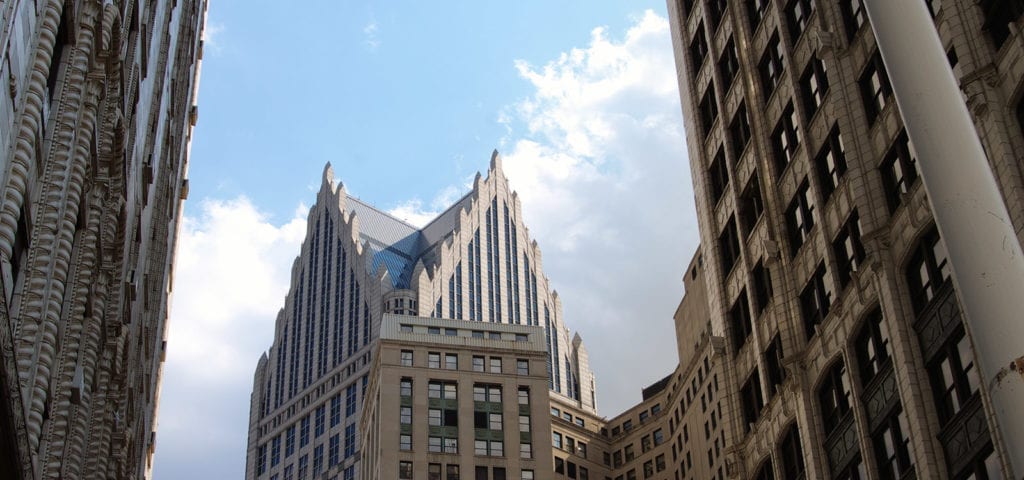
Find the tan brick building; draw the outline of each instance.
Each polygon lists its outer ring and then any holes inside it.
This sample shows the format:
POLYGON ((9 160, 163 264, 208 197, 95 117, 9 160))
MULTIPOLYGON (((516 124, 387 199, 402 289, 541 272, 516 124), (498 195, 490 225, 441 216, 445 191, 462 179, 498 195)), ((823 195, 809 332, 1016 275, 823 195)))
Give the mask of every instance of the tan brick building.
POLYGON ((0 95, 0 361, 0 479, 75 478, 148 478, 156 440, 156 423, 178 223, 187 190, 188 153, 197 114, 195 103, 206 9, 204 0, 150 1, 115 1, 11 0, 0 3, 0 75, 6 87, 0 95))
MULTIPOLYGON (((917 170, 914 148, 908 141, 861 0, 820 1, 804 0, 670 0, 668 4, 704 255, 713 335, 726 338, 723 379, 726 477, 733 478, 1000 478, 1006 471, 994 423, 962 322, 946 259, 917 170)), ((1021 170, 1024 165, 1024 37, 1020 36, 1022 4, 1015 0, 968 1, 932 0, 927 2, 1020 238, 1024 237, 1021 170)))

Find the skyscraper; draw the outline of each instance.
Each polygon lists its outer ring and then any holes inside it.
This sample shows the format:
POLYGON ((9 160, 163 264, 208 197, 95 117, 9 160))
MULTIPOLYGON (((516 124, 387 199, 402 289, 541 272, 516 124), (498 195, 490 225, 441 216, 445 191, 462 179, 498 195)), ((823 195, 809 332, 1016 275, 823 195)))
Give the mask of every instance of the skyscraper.
POLYGON ((0 314, 0 478, 148 478, 156 439, 156 423, 178 223, 188 190, 188 153, 197 114, 196 100, 206 9, 205 0, 104 1, 11 0, 0 6, 0 75, 6 87, 0 95, 0 314))
POLYGON ((291 287, 276 321, 273 345, 257 364, 251 400, 246 478, 287 478, 308 471, 319 475, 310 459, 324 444, 336 462, 321 463, 320 469, 348 479, 359 471, 356 453, 359 449, 358 422, 383 313, 542 327, 547 349, 546 374, 551 395, 587 411, 596 412, 595 380, 588 363, 587 351, 579 335, 571 335, 563 323, 560 300, 544 276, 539 246, 529 238, 516 192, 511 191, 502 171, 500 157, 494 151, 486 179, 478 174, 470 192, 422 228, 414 227, 347 194, 343 185, 335 185, 332 167, 326 166, 317 200, 308 217, 307 236, 292 269, 291 287))
MULTIPOLYGON (((735 478, 863 478, 867 471, 874 478, 1002 478, 1008 465, 950 277, 946 252, 917 172, 917 156, 906 134, 861 0, 826 2, 807 0, 672 0, 668 2, 702 243, 707 261, 707 288, 713 331, 727 339, 726 390, 732 401, 726 419, 729 471, 735 478)), ((1021 2, 1009 0, 973 1, 926 1, 1019 236, 1024 236, 1022 172, 1024 165, 1024 44, 1020 35, 1021 2)))

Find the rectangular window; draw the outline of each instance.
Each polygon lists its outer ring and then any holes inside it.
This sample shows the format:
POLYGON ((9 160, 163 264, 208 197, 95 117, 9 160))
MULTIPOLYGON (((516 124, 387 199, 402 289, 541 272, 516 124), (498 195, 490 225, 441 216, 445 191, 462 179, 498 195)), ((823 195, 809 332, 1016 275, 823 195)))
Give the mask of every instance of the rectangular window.
POLYGON ((460 476, 459 465, 454 465, 448 464, 450 465, 446 465, 446 480, 459 480, 460 476))
POLYGON ((714 86, 713 84, 709 84, 706 91, 699 104, 699 112, 705 138, 709 135, 718 116, 718 109, 714 86))
POLYGON ((652 447, 650 435, 644 435, 641 439, 641 450, 643 454, 651 450, 652 447))
POLYGON ((552 444, 553 448, 562 449, 562 434, 558 432, 553 432, 552 435, 552 444))
POLYGON ((828 90, 829 85, 825 66, 821 59, 814 55, 810 60, 801 77, 800 82, 801 93, 803 97, 806 117, 810 120, 824 103, 824 98, 828 90))
POLYGON ((489 364, 490 365, 489 372, 491 373, 502 373, 502 359, 499 357, 489 357, 489 364))
POLYGON ((728 93, 739 71, 739 62, 734 42, 731 37, 726 45, 721 57, 718 62, 718 69, 723 82, 722 91, 728 93))
POLYGON ((800 145, 801 137, 799 132, 796 113, 791 102, 789 103, 784 110, 772 134, 773 157, 777 175, 781 175, 788 165, 794 160, 800 145))
POLYGON ((778 392, 785 379, 785 371, 783 365, 783 353, 780 336, 777 333, 766 350, 764 355, 768 378, 768 382, 771 387, 772 392, 778 392))
POLYGON ((948 255, 944 244, 938 234, 934 229, 924 234, 906 268, 907 281, 910 294, 915 313, 919 314, 925 310, 941 289, 950 279, 951 272, 948 262, 948 255))
POLYGON ((704 24, 701 22, 696 29, 694 37, 691 42, 689 49, 691 57, 693 75, 696 76, 705 60, 709 49, 704 30, 704 24))
POLYGON ((413 366, 413 352, 408 350, 401 350, 401 366, 413 366))
POLYGON ((357 385, 353 383, 353 384, 348 386, 346 390, 346 416, 351 416, 356 413, 357 403, 357 385))
MULTIPOLYGON (((338 433, 330 437, 329 444, 329 466, 333 466, 340 463, 340 437, 338 433)), ((410 440, 410 446, 411 444, 411 438, 410 440)))
POLYGON ((876 307, 872 312, 867 315, 855 341, 855 350, 862 384, 866 386, 881 372, 889 357, 889 335, 882 323, 882 314, 880 309, 876 307))
POLYGON ((815 326, 821 324, 830 311, 832 297, 832 291, 825 284, 826 267, 822 261, 800 294, 801 313, 807 338, 811 338, 815 332, 815 326))
POLYGON ((827 202, 831 195, 838 186, 847 168, 845 156, 845 149, 838 125, 833 125, 825 142, 815 159, 815 164, 822 193, 823 201, 827 202))
POLYGON ((876 52, 869 60, 859 80, 859 84, 865 110, 869 124, 873 124, 876 119, 889 103, 892 91, 881 56, 876 52))
POLYGON ((814 11, 814 0, 790 0, 785 10, 788 25, 791 36, 795 42, 803 33, 807 29, 811 16, 814 11))
POLYGON ((341 418, 341 399, 340 394, 336 394, 331 398, 330 407, 330 426, 332 427, 336 426, 340 424, 341 418))
POLYGON ((731 144, 736 162, 740 159, 751 137, 751 130, 748 115, 744 104, 742 101, 734 115, 729 127, 731 144))
POLYGON ((445 369, 456 370, 458 369, 458 354, 445 354, 445 369))
POLYGON ((818 389, 818 397, 821 408, 821 413, 826 437, 830 435, 842 422, 846 415, 850 413, 850 387, 845 367, 842 361, 838 361, 829 370, 826 378, 818 389))
POLYGON ((441 471, 442 473, 442 468, 441 464, 433 463, 429 463, 428 466, 428 477, 427 475, 428 480, 442 480, 441 471))
POLYGON ((408 461, 399 461, 399 480, 413 480, 413 469, 412 462, 408 461))
POLYGON ((770 0, 748 0, 746 2, 750 24, 750 28, 752 32, 757 30, 765 15, 770 5, 770 0))
POLYGON ((795 256, 805 242, 809 239, 811 231, 814 226, 814 205, 808 183, 805 178, 790 203, 786 211, 786 217, 791 256, 795 256))
POLYGON ((933 388, 935 399, 939 412, 940 420, 944 423, 953 418, 964 406, 968 401, 978 393, 980 382, 977 369, 974 365, 974 355, 964 334, 963 326, 959 326, 955 332, 931 361, 928 367, 930 380, 933 388))
POLYGON ((428 368, 441 368, 441 354, 438 352, 428 352, 428 368))
POLYGON ((411 443, 412 445, 411 435, 405 434, 400 434, 400 442, 399 449, 402 451, 411 451, 412 449, 411 443))
POLYGON ((347 459, 355 454, 355 443, 356 435, 355 428, 356 428, 355 424, 350 424, 345 427, 344 438, 344 457, 347 459))
POLYGON ((710 183, 712 198, 712 204, 717 205, 728 187, 729 181, 729 177, 727 169, 724 151, 720 146, 713 160, 708 171, 708 175, 710 183))
POLYGON ((756 367, 747 379, 741 389, 741 396, 742 408, 744 416, 744 432, 749 432, 751 425, 756 423, 764 406, 764 398, 761 390, 759 373, 756 367))
POLYGON ((295 450, 296 430, 296 426, 292 425, 286 430, 285 443, 285 457, 289 457, 293 454, 295 450))
POLYGON ((719 238, 719 245, 723 275, 727 276, 739 259, 740 251, 740 247, 739 238, 734 218, 730 216, 724 229, 719 238))
POLYGON ((885 480, 897 480, 903 477, 913 466, 909 452, 909 431, 907 421, 901 407, 896 407, 883 421, 871 436, 879 471, 880 477, 885 480))
POLYGON ((518 392, 518 405, 530 405, 529 394, 529 387, 519 387, 518 392))
POLYGON ((794 423, 785 435, 780 443, 779 452, 781 468, 783 474, 783 478, 792 479, 803 478, 805 469, 798 426, 794 423))
POLYGON ((272 468, 280 463, 281 453, 281 437, 277 436, 272 439, 271 444, 271 459, 270 464, 272 468))
POLYGON ((485 371, 485 357, 481 356, 472 356, 472 365, 473 371, 480 372, 485 371))
POLYGON ((516 359, 517 375, 529 375, 529 361, 524 359, 516 359))
POLYGON ((861 229, 859 217, 856 208, 850 214, 833 243, 833 250, 836 256, 837 268, 840 286, 845 289, 852 278, 853 273, 858 271, 863 263, 866 255, 861 239, 861 229))
POLYGON ((840 5, 846 30, 848 40, 852 40, 860 30, 863 25, 867 22, 867 17, 865 9, 863 5, 863 0, 841 0, 840 5))
POLYGON ((400 409, 400 424, 405 425, 411 425, 412 411, 412 407, 402 406, 400 409))
POLYGON ((319 437, 324 433, 325 427, 326 410, 326 406, 322 405, 315 410, 315 437, 319 437))
POLYGON ((916 183, 918 176, 916 157, 912 149, 905 131, 901 131, 890 149, 886 154, 880 168, 890 212, 894 212, 902 203, 904 197, 916 183))
POLYGON ((780 82, 784 69, 784 54, 779 39, 778 32, 773 32, 765 51, 759 63, 758 68, 761 79, 762 86, 766 94, 766 102, 780 82))
POLYGON ((300 440, 299 444, 300 448, 305 446, 309 443, 310 425, 310 419, 309 414, 300 420, 300 440))
POLYGON ((712 31, 716 31, 721 23, 723 17, 727 10, 727 0, 708 0, 706 5, 710 18, 712 31))
POLYGON ((402 378, 400 382, 400 396, 404 397, 408 397, 412 396, 412 380, 409 378, 402 378))
MULTIPOLYGON (((978 3, 984 14, 984 23, 982 27, 983 31, 987 32, 996 50, 1000 49, 1010 36, 1010 25, 1020 18, 1024 12, 1024 8, 1019 1, 995 0, 983 0, 978 3)), ((938 10, 938 8, 929 4, 930 9, 933 11, 933 16, 938 10)))
POLYGON ((739 212, 738 212, 741 231, 745 238, 750 235, 762 214, 764 209, 758 177, 755 170, 740 196, 739 212))
POLYGON ((729 313, 730 318, 731 334, 733 350, 734 354, 738 353, 752 333, 752 324, 746 290, 745 289, 740 292, 739 296, 732 306, 729 313))
POLYGON ((771 302, 773 291, 770 270, 763 265, 763 260, 759 260, 751 272, 751 276, 753 287, 754 299, 758 314, 761 314, 771 302))

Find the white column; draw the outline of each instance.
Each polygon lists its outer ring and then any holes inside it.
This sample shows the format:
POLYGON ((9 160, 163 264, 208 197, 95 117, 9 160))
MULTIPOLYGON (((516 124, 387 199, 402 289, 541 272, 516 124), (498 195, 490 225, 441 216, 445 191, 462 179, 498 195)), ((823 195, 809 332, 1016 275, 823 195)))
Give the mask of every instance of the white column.
POLYGON ((918 164, 940 233, 947 247, 955 285, 964 311, 965 323, 979 360, 981 377, 988 390, 995 415, 996 439, 1001 437, 1013 479, 1024 474, 1024 360, 1024 256, 992 172, 929 12, 922 0, 864 0, 907 132, 918 155, 918 164))

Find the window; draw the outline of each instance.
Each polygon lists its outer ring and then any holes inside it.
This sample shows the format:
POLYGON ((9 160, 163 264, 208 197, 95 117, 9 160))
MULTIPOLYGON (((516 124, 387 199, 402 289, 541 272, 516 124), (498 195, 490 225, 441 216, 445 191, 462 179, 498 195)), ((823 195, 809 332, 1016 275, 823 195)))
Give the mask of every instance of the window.
POLYGON ((956 476, 959 478, 981 480, 995 480, 1003 478, 1001 475, 1001 466, 998 458, 994 453, 993 449, 990 445, 986 445, 981 452, 971 459, 969 464, 956 476))
POLYGON ((403 406, 400 409, 400 424, 405 425, 411 425, 412 409, 411 407, 403 406))
POLYGON ((814 11, 814 0, 791 0, 785 10, 786 17, 790 33, 795 42, 808 27, 810 17, 814 11))
POLYGON ((848 40, 852 40, 867 21, 867 15, 863 4, 863 0, 841 0, 840 5, 846 30, 848 40))
POLYGON ((532 443, 524 443, 520 442, 520 458, 526 459, 533 458, 532 451, 532 443))
POLYGON ((490 367, 489 370, 490 373, 502 373, 502 359, 499 357, 490 357, 489 360, 490 367))
POLYGON ((869 60, 859 80, 859 84, 866 114, 869 124, 873 124, 876 119, 888 104, 892 91, 881 56, 876 52, 869 60))
POLYGON ((400 434, 400 442, 399 449, 402 451, 412 451, 411 442, 411 435, 407 434, 400 434))
POLYGON ((805 470, 798 426, 794 423, 789 429, 779 444, 780 445, 779 452, 780 463, 782 468, 783 478, 790 479, 795 479, 802 478, 805 470))
POLYGON ((641 449, 642 453, 646 453, 652 448, 651 439, 649 435, 644 435, 641 439, 641 449))
POLYGON ((821 410, 822 420, 826 437, 830 435, 835 430, 850 411, 850 389, 844 363, 840 359, 825 373, 826 377, 821 383, 817 393, 821 410))
POLYGON ((519 387, 518 392, 518 405, 530 405, 529 394, 529 387, 519 387))
POLYGON ((658 429, 653 432, 653 435, 654 445, 660 445, 665 442, 664 434, 662 429, 658 429))
POLYGON ((459 465, 454 465, 450 464, 446 466, 446 480, 459 480, 460 476, 459 473, 459 465))
POLYGON ((777 333, 771 342, 765 352, 765 366, 767 370, 768 382, 773 392, 778 392, 778 387, 782 385, 785 379, 785 371, 783 365, 783 353, 780 336, 777 333))
POLYGON ((518 342, 524 342, 528 341, 528 334, 517 334, 519 333, 515 334, 515 341, 518 342))
POLYGON ((473 371, 477 372, 481 372, 485 371, 485 357, 481 356, 472 356, 472 367, 473 371))
POLYGON ((739 258, 740 250, 739 238, 734 218, 730 216, 724 229, 719 238, 719 244, 722 266, 722 271, 725 276, 731 271, 739 258))
POLYGON ((320 405, 315 411, 315 437, 319 437, 323 434, 325 429, 326 409, 326 405, 320 405))
POLYGON ((428 368, 441 368, 441 354, 437 352, 428 352, 428 368))
POLYGON ((399 480, 413 480, 413 469, 412 462, 408 461, 399 461, 399 480))
POLYGON ((811 58, 800 79, 800 88, 803 97, 806 117, 809 119, 817 112, 824 103, 824 98, 829 88, 826 70, 823 62, 816 55, 811 58))
POLYGON ((759 182, 756 171, 748 182, 740 196, 740 202, 738 215, 742 234, 746 237, 750 235, 764 210, 759 182))
POLYGON ((856 210, 853 210, 843 226, 833 244, 833 250, 836 256, 840 286, 844 288, 848 285, 854 272, 858 271, 863 262, 866 254, 861 239, 861 230, 860 221, 856 210))
POLYGON ((741 102, 734 115, 729 127, 730 138, 735 159, 738 161, 745 149, 751 137, 751 130, 748 115, 744 103, 741 102))
POLYGON ((652 460, 647 460, 643 465, 644 479, 648 479, 654 475, 654 466, 652 460))
POLYGON ((743 289, 729 311, 730 318, 731 334, 734 355, 738 353, 752 333, 752 324, 746 290, 743 289))
POLYGON ((412 380, 408 378, 402 378, 400 382, 400 396, 404 397, 408 397, 412 396, 412 380))
POLYGON ((790 252, 791 256, 795 256, 802 246, 810 237, 810 233, 814 226, 814 204, 807 180, 804 179, 790 203, 786 211, 786 219, 790 248, 790 252))
POLYGON ((666 469, 666 464, 664 454, 663 454, 656 456, 655 460, 656 472, 660 472, 666 469))
POLYGON ((845 149, 838 125, 833 125, 828 137, 815 159, 815 164, 822 192, 823 201, 827 202, 831 195, 838 186, 841 179, 847 168, 845 156, 845 149))
POLYGON ((748 0, 746 2, 750 24, 751 31, 756 31, 764 17, 770 4, 770 0, 748 0))
POLYGON ((587 454, 587 445, 585 442, 579 441, 581 442, 577 442, 577 446, 576 451, 577 455, 581 457, 586 458, 587 454))
POLYGON ((855 341, 855 349, 862 383, 867 386, 881 370, 889 358, 889 336, 882 323, 882 314, 880 309, 876 307, 872 312, 867 315, 855 341))
POLYGON ((355 430, 356 426, 355 424, 350 424, 345 427, 344 436, 344 440, 345 444, 344 449, 344 457, 347 459, 355 454, 355 442, 356 434, 355 430))
POLYGON ((758 68, 763 88, 766 93, 766 101, 775 90, 779 83, 784 70, 783 60, 784 56, 777 31, 772 34, 768 42, 766 49, 760 60, 758 68))
POLYGON ((755 480, 774 480, 774 472, 772 468, 772 463, 770 458, 765 460, 757 471, 753 478, 755 480))
POLYGON ((691 55, 693 73, 694 77, 700 69, 708 53, 708 44, 707 42, 703 23, 700 23, 697 28, 693 39, 690 44, 689 50, 691 55))
POLYGON ((341 398, 340 394, 337 394, 331 398, 330 405, 330 426, 332 427, 336 426, 340 423, 341 419, 341 398))
POLYGON ((458 358, 457 354, 445 354, 445 369, 458 370, 458 358))
POLYGON ((499 332, 488 332, 488 339, 493 340, 501 340, 502 338, 501 333, 499 332))
POLYGON ((887 416, 871 436, 879 471, 880 477, 885 480, 898 480, 908 471, 912 468, 911 458, 909 452, 909 437, 907 437, 908 429, 906 418, 901 408, 897 407, 894 411, 887 416))
POLYGON ((718 62, 718 69, 723 82, 722 87, 723 92, 728 92, 738 73, 739 69, 739 62, 734 43, 731 37, 726 45, 721 57, 718 62))
POLYGON ((725 155, 723 150, 720 146, 709 168, 708 173, 711 188, 712 200, 712 204, 718 204, 726 189, 729 183, 729 177, 726 164, 725 155))
POLYGON ((481 402, 486 402, 501 403, 502 399, 501 392, 501 387, 497 385, 482 385, 478 384, 474 386, 474 401, 481 402))
POLYGON ((555 448, 562 449, 562 434, 558 432, 553 432, 552 435, 552 446, 555 448))
POLYGON ((521 473, 521 480, 534 480, 534 471, 532 470, 528 470, 524 469, 521 473))
POLYGON ((635 452, 633 447, 633 443, 625 446, 624 450, 625 460, 627 462, 632 461, 635 457, 635 452))
POLYGON ((633 425, 632 420, 626 420, 622 425, 622 427, 625 432, 629 432, 633 429, 633 425))
POLYGON ((400 332, 407 333, 412 333, 413 329, 412 325, 406 324, 401 324, 400 327, 400 332))
POLYGON ((564 474, 565 468, 565 462, 562 458, 556 457, 553 459, 555 460, 555 464, 554 468, 556 473, 560 474, 564 474))
POLYGON ((272 439, 271 444, 271 459, 270 464, 272 468, 280 463, 281 453, 281 436, 277 436, 272 439))
POLYGON ((1010 33, 1010 29, 1009 25, 1015 22, 1024 12, 1024 6, 1019 1, 997 0, 981 0, 983 1, 977 2, 983 13, 985 19, 982 30, 987 32, 993 43, 996 50, 999 50, 1009 37, 1010 33))
POLYGON ((903 201, 903 196, 909 192, 911 187, 915 184, 918 177, 916 158, 910 145, 905 131, 901 131, 893 145, 887 153, 880 167, 881 172, 890 212, 894 212, 903 201))
POLYGON ((347 387, 346 392, 346 416, 351 416, 355 414, 357 406, 357 385, 354 383, 347 387))
POLYGON ((292 455, 295 451, 296 429, 295 425, 291 425, 286 431, 285 438, 285 456, 286 458, 292 455))
POLYGON ((457 400, 457 384, 453 382, 439 382, 433 381, 428 383, 428 398, 434 398, 452 400, 457 400))
POLYGON ((702 126, 706 137, 710 134, 713 124, 717 120, 718 112, 715 95, 714 84, 709 84, 707 89, 699 105, 699 112, 702 126))
POLYGON ((441 464, 431 463, 428 466, 428 480, 442 480, 441 475, 441 471, 442 469, 441 464))
POLYGON ((485 336, 483 331, 474 330, 472 331, 471 332, 471 337, 474 338, 484 338, 485 336))
POLYGON ((457 336, 457 329, 445 328, 444 331, 444 335, 449 336, 457 336))
POLYGON ((912 302, 916 313, 920 314, 930 303, 937 293, 950 279, 950 267, 948 263, 948 257, 945 246, 938 234, 937 230, 933 229, 923 235, 906 268, 906 276, 912 302))
POLYGON ((977 369, 974 365, 974 358, 962 326, 958 326, 956 330, 938 352, 928 366, 929 374, 940 418, 944 424, 954 417, 978 391, 980 383, 977 369))
POLYGON ((815 325, 821 324, 830 311, 832 296, 832 290, 825 285, 826 268, 823 261, 809 280, 800 295, 801 314, 803 319, 806 335, 809 340, 815 333, 815 325))
POLYGON ((751 272, 751 276, 753 287, 754 299, 758 314, 761 314, 771 302, 773 291, 770 270, 763 265, 763 260, 759 260, 751 272))
POLYGON ((438 335, 442 332, 441 331, 439 327, 428 327, 428 334, 437 335, 438 335))
POLYGON ((797 118, 792 103, 789 103, 784 110, 772 134, 772 141, 774 158, 776 173, 781 175, 788 165, 795 159, 801 140, 797 124, 797 118))
POLYGON ((761 411, 764 406, 764 398, 761 390, 759 373, 756 367, 747 379, 741 389, 741 394, 742 408, 744 416, 744 432, 750 431, 750 426, 758 421, 761 411))
POLYGON ((517 375, 529 375, 529 361, 525 359, 517 359, 516 361, 517 375))
POLYGON ((707 5, 706 5, 711 22, 711 30, 716 31, 721 23, 722 18, 727 10, 727 0, 708 0, 707 5))
POLYGON ((408 350, 401 350, 401 366, 413 366, 413 352, 408 350))
POLYGON ((310 418, 308 414, 307 416, 300 420, 300 448, 308 444, 309 440, 310 426, 310 418))

